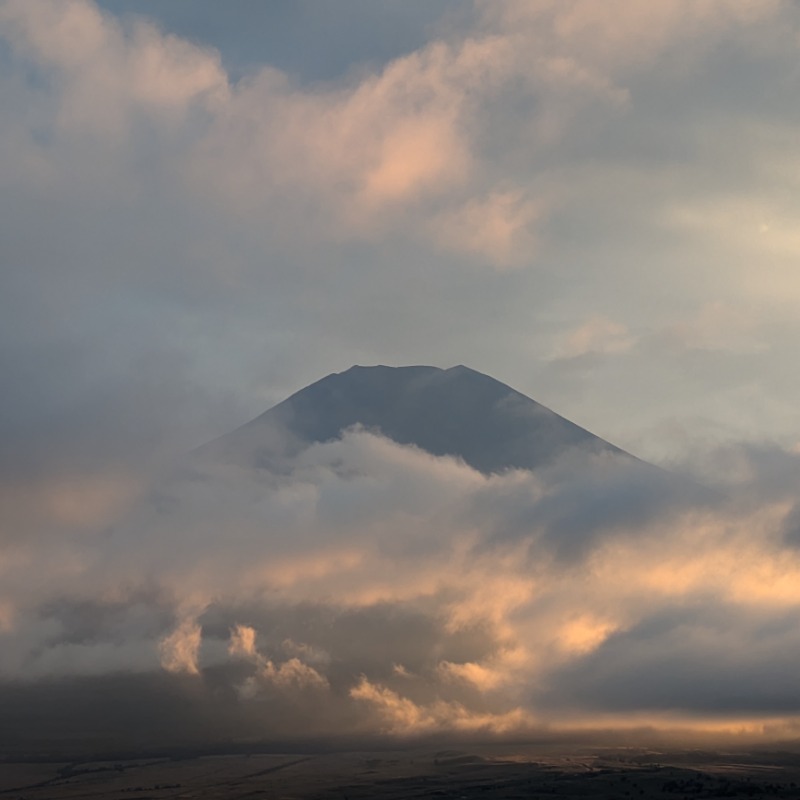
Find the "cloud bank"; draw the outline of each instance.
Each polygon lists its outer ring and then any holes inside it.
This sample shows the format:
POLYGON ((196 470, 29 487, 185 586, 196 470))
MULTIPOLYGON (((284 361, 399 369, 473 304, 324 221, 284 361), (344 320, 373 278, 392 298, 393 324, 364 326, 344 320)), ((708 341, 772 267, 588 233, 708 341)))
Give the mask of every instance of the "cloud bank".
MULTIPOLYGON (((114 728, 108 713, 128 691, 140 699, 141 711, 115 712, 120 728, 106 735, 125 741, 150 723, 159 732, 158 692, 191 697, 192 712, 162 709, 174 718, 153 741, 208 741, 246 737, 276 741, 314 737, 539 736, 589 730, 650 728, 652 736, 679 732, 753 739, 788 736, 796 729, 800 701, 793 674, 800 644, 796 622, 800 572, 794 491, 800 465, 795 453, 741 448, 720 455, 714 486, 704 487, 609 454, 541 469, 485 476, 451 457, 436 457, 355 428, 338 441, 310 446, 281 472, 255 471, 228 465, 193 463, 163 479, 115 520, 55 531, 44 540, 18 541, 3 549, 1 691, 14 691, 35 707, 60 688, 74 698, 95 682, 104 687, 102 724, 114 728)), ((98 720, 90 713, 77 729, 88 739, 98 720)))

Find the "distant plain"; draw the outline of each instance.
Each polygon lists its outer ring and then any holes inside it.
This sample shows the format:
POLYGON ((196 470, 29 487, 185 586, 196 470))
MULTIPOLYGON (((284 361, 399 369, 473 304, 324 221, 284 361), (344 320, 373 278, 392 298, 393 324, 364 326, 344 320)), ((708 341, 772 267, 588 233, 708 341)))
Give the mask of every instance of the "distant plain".
POLYGON ((488 745, 455 750, 416 749, 323 753, 188 754, 146 758, 120 758, 108 761, 36 762, 6 762, 0 766, 0 796, 23 800, 53 800, 91 798, 115 800, 185 798, 216 800, 235 798, 279 798, 283 800, 356 798, 510 798, 651 798, 800 797, 800 753, 690 750, 661 751, 635 748, 610 748, 531 745, 488 745))

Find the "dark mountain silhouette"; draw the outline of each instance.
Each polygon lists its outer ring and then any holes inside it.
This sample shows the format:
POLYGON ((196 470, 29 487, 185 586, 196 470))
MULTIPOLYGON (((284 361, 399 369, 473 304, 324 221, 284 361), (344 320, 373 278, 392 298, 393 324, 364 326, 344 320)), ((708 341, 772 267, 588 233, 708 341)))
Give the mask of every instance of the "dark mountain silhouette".
POLYGON ((515 468, 533 469, 546 465, 569 450, 578 449, 591 453, 609 453, 635 460, 625 452, 562 417, 551 410, 493 378, 463 366, 444 369, 426 366, 390 367, 385 366, 353 367, 342 373, 334 373, 297 392, 246 425, 200 449, 204 455, 239 462, 245 460, 259 466, 274 466, 278 457, 296 452, 307 444, 335 439, 354 424, 380 433, 401 444, 412 444, 434 455, 455 455, 482 472, 489 473, 515 468))

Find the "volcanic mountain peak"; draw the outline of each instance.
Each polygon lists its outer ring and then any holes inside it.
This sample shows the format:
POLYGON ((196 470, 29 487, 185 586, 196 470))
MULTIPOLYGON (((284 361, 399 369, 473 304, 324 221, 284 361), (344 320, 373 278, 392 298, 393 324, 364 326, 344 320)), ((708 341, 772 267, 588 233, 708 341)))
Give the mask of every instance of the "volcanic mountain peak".
POLYGON ((269 466, 290 441, 292 449, 341 437, 343 431, 358 424, 402 444, 412 444, 434 455, 454 455, 485 474, 516 468, 534 469, 575 448, 594 453, 627 454, 533 400, 493 378, 462 365, 446 369, 428 366, 356 366, 343 372, 331 374, 296 393, 247 424, 202 449, 207 453, 230 460, 269 466))

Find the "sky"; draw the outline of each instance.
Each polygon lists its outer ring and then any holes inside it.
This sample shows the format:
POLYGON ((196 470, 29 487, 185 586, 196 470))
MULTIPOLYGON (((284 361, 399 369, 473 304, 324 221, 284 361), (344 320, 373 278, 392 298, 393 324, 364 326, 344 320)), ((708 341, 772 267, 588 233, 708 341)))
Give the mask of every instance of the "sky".
POLYGON ((191 1, 0 0, 0 442, 1 628, 9 638, 0 671, 9 680, 152 669, 181 680, 207 669, 245 670, 237 698, 288 687, 336 694, 335 720, 352 713, 352 730, 424 731, 552 724, 554 709, 592 726, 662 714, 718 728, 792 724, 796 695, 788 671, 800 645, 794 626, 797 528, 793 496, 800 439, 798 281, 800 6, 790 0, 487 0, 191 1), (465 364, 499 379, 639 457, 704 476, 722 495, 709 506, 681 497, 668 510, 642 503, 653 551, 626 538, 626 524, 567 564, 555 559, 538 595, 526 574, 506 581, 507 604, 484 619, 472 585, 520 562, 512 544, 486 545, 514 503, 477 532, 464 522, 482 497, 558 496, 566 477, 481 477, 462 465, 407 452, 365 434, 312 451, 289 486, 222 472, 169 489, 176 512, 164 523, 150 489, 152 477, 181 454, 241 424, 310 382, 355 364, 465 364), (221 558, 214 532, 224 529, 238 548, 220 572, 229 578, 257 563, 255 529, 298 531, 282 569, 297 578, 275 589, 274 602, 296 609, 295 625, 271 632, 250 589, 220 603, 211 565, 221 558), (338 624, 404 630, 430 647, 412 658, 345 651, 303 638, 334 607, 338 624), (410 598, 401 585, 426 586, 413 541, 397 585, 369 586, 407 521, 400 498, 421 508, 412 525, 443 532, 429 560, 451 578, 410 598), (352 486, 332 467, 339 446, 372 477, 375 494, 334 542, 352 486), (727 684, 701 674, 705 700, 683 693, 680 665, 663 660, 683 648, 694 667, 721 653, 736 667, 727 684), (660 703, 630 678, 665 673, 660 703), (547 657, 526 645, 535 629, 545 630, 547 657), (679 587, 663 585, 664 562, 682 575, 679 587), (765 675, 752 652, 765 646, 773 672, 765 675), (630 585, 609 593, 618 569, 630 585), (454 550, 464 573, 447 572, 454 550), (152 577, 139 586, 135 565, 152 577))

